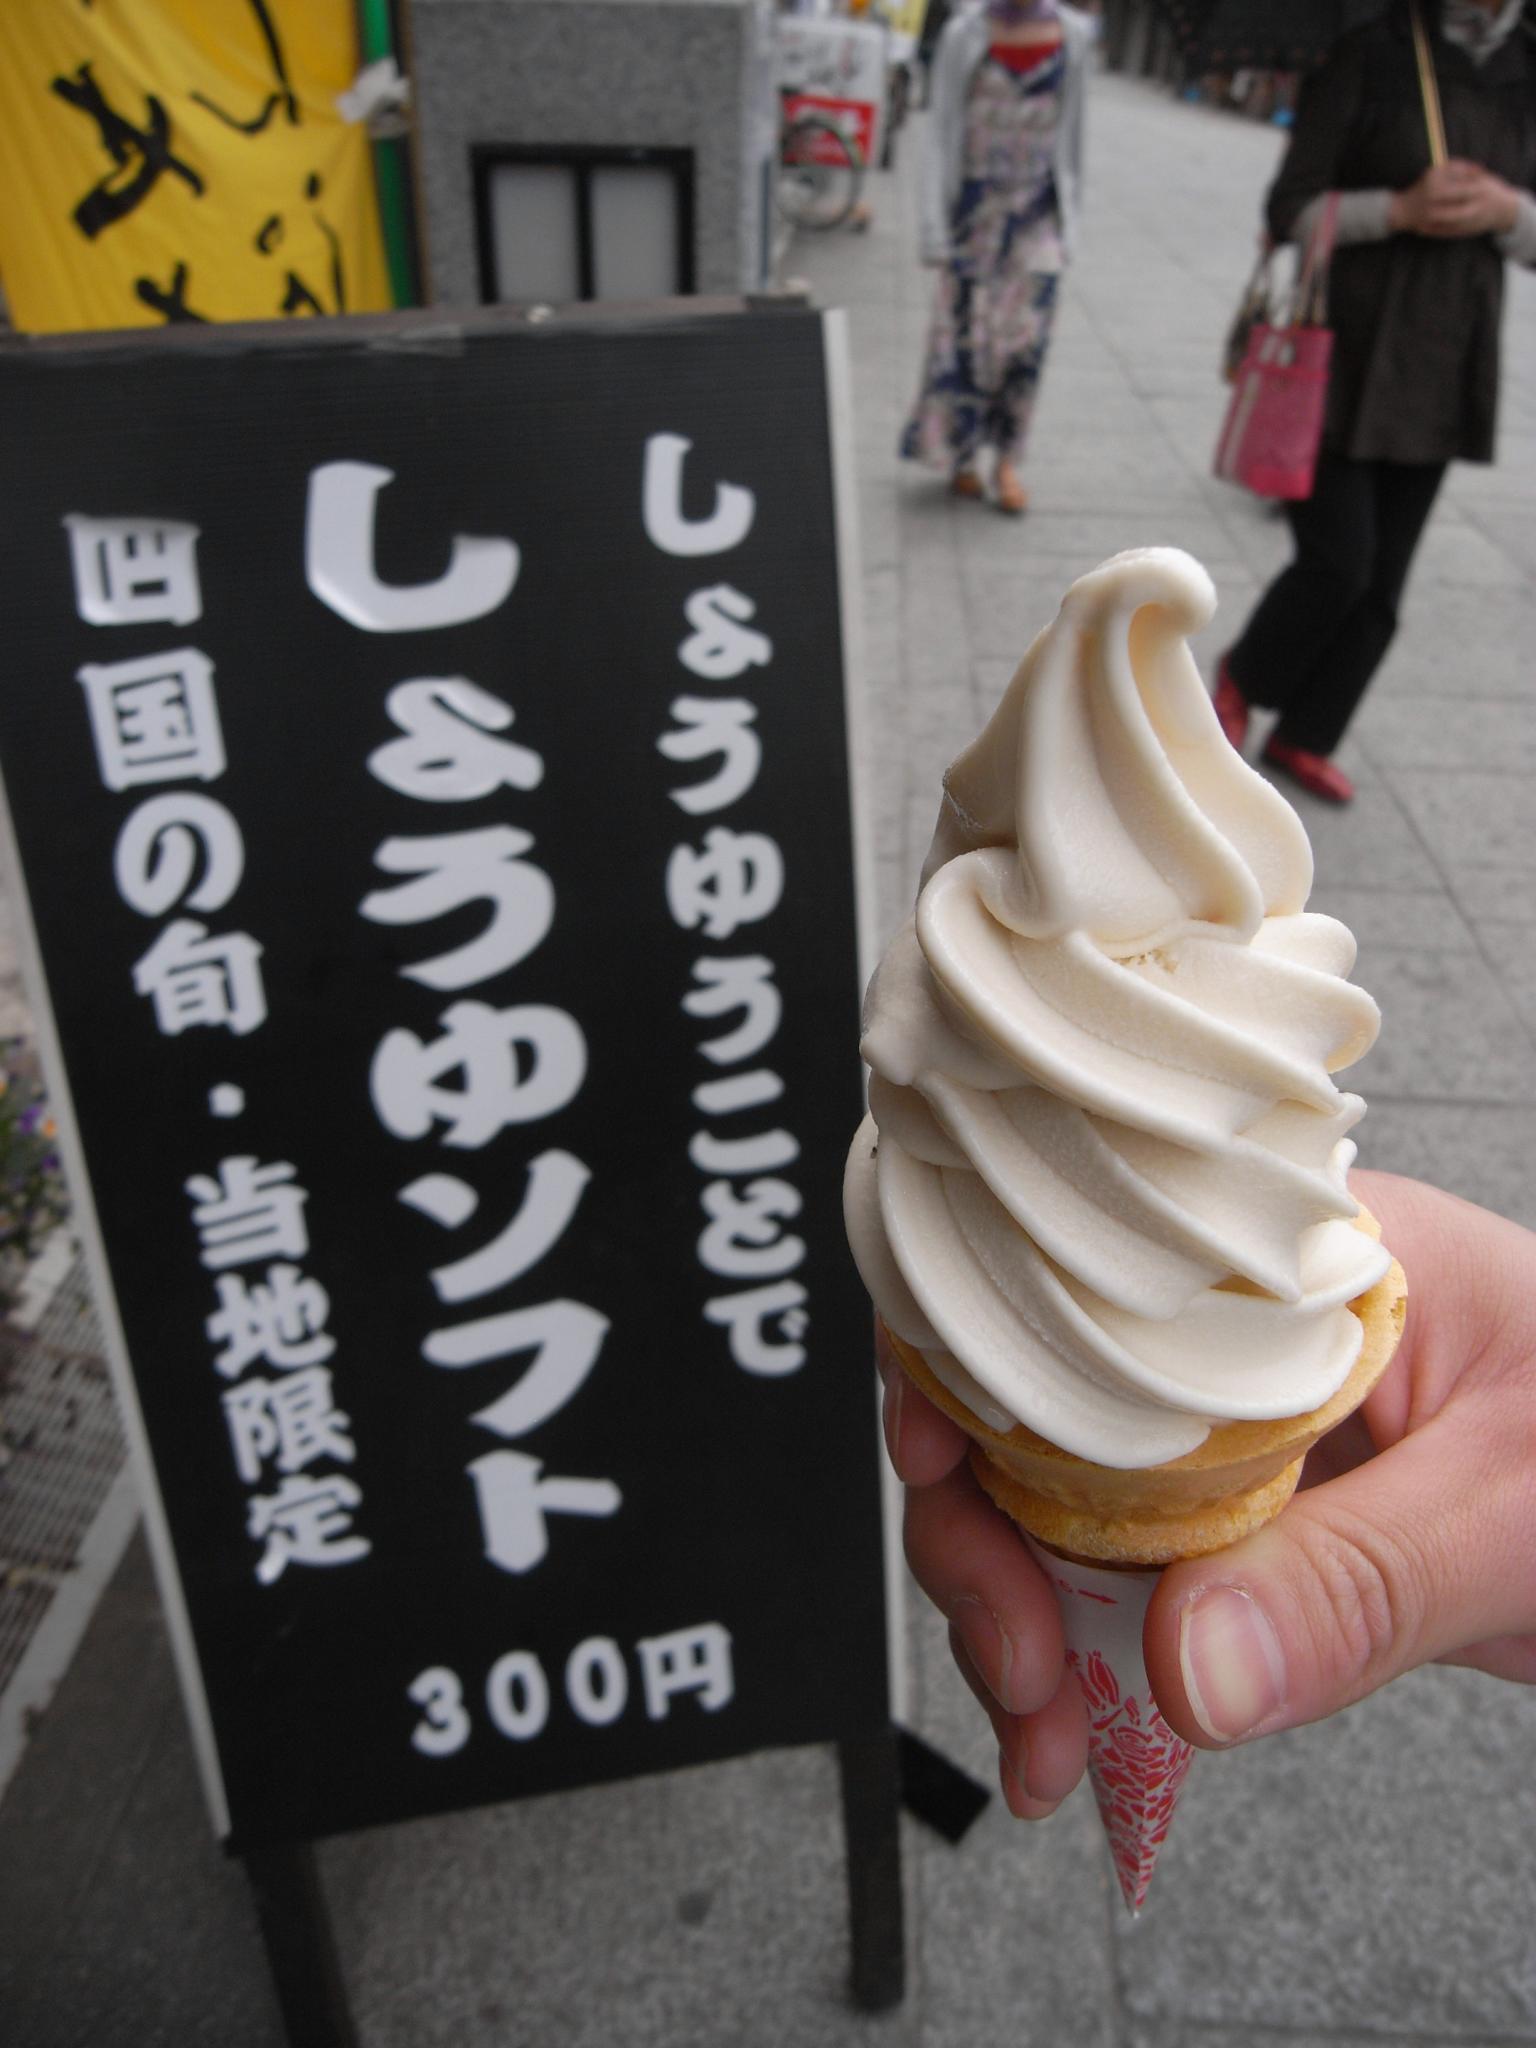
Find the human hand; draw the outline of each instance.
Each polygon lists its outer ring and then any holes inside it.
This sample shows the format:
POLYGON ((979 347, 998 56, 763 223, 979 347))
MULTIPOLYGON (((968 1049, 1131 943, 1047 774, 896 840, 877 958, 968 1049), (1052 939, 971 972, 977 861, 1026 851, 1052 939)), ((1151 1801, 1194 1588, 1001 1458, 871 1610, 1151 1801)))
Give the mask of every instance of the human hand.
MULTIPOLYGON (((1354 1184, 1410 1276, 1408 1322, 1396 1357, 1362 1410, 1311 1453, 1304 1488, 1270 1527, 1214 1556, 1168 1567, 1150 1604, 1144 1640, 1148 1673, 1169 1724, 1199 1747, 1219 1747, 1324 1717, 1428 1660, 1467 1664, 1511 1679, 1536 1681, 1536 1236, 1454 1197, 1396 1176, 1359 1173, 1354 1184)), ((1067 1670, 1055 1602, 1013 1527, 987 1500, 968 1472, 967 1439, 886 1360, 886 1442, 907 1489, 906 1548, 915 1577, 951 1621, 951 1650, 999 1739, 1003 1793, 1016 1816, 1042 1818, 1073 1788, 1086 1762, 1086 1714, 1067 1670)))
POLYGON ((1475 163, 1457 158, 1426 170, 1413 185, 1393 194, 1388 219, 1393 232, 1408 232, 1435 238, 1456 238, 1506 232, 1515 226, 1519 210, 1519 195, 1515 188, 1475 163))

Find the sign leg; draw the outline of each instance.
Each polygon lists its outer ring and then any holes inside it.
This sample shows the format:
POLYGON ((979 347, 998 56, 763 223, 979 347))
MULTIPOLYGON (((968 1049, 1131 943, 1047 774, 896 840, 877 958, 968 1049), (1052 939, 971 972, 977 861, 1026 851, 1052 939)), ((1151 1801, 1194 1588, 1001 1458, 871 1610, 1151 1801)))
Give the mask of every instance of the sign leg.
POLYGON ((247 1850, 243 1855, 290 2048, 358 2048, 313 1849, 308 1843, 247 1850))
POLYGON ((901 2002, 905 1988, 904 1916, 899 1826, 901 1796, 896 1729, 887 1726, 838 1743, 845 1837, 851 1946, 851 1990, 855 2004, 867 2011, 884 2011, 901 2002))

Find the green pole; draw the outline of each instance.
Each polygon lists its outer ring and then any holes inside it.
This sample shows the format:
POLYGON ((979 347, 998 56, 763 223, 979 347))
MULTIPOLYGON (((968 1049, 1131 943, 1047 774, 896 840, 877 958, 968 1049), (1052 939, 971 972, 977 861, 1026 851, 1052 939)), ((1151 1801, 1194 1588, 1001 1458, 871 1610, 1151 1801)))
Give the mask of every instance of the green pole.
MULTIPOLYGON (((374 141, 373 154, 381 224, 393 303, 399 308, 418 303, 412 227, 412 205, 405 139, 374 141)), ((361 53, 364 65, 394 54, 390 0, 358 0, 358 18, 361 53)))

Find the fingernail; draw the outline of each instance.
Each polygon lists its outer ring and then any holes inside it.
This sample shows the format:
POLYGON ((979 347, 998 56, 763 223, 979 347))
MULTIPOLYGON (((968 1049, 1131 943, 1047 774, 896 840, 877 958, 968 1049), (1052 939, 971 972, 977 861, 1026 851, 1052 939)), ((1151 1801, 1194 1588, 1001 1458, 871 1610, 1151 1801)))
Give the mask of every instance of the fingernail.
POLYGON ((1016 1694, 1014 1680, 1015 1646, 992 1612, 973 1596, 964 1596, 954 1604, 949 1617, 961 1637, 973 1664, 985 1683, 1008 1713, 1020 1713, 1026 1709, 1016 1694))
POLYGON ((1280 1642, 1260 1605, 1248 1591, 1239 1587, 1215 1587, 1196 1594, 1180 1616, 1179 1647, 1181 1669, 1190 1706, 1202 1729, 1214 1740, 1231 1744, 1257 1732, 1285 1703, 1285 1664, 1280 1642))
POLYGON ((1006 1804, 1015 1817, 1025 1817, 1018 1811, 1021 1804, 1030 1798, 1025 1781, 1012 1766, 1006 1753, 999 1750, 999 1780, 1006 1804))
POLYGON ((888 1454, 893 1465, 899 1470, 900 1428, 906 1376, 898 1367, 887 1377, 884 1400, 884 1421, 888 1454))
POLYGON ((1006 1753, 999 1751, 999 1780, 1005 1801, 1011 1813, 1016 1819, 1034 1821, 1043 1820, 1055 1812, 1060 1802, 1040 1799, 1031 1793, 1024 1777, 1012 1767, 1006 1753))

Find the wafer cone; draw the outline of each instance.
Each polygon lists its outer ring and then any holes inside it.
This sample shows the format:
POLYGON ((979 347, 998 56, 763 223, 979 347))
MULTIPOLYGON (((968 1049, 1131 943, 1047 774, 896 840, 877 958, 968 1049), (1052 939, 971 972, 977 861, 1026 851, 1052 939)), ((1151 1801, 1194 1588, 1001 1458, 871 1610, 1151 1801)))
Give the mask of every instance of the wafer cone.
MULTIPOLYGON (((1139 1911, 1192 1751, 1167 1726, 1151 1694, 1140 1652, 1140 1623, 1163 1565, 1223 1549, 1278 1516, 1296 1488, 1307 1450, 1363 1402, 1389 1364, 1404 1326, 1407 1288, 1395 1259, 1381 1282, 1349 1305, 1364 1327, 1361 1350, 1350 1376, 1331 1400, 1305 1415, 1268 1422, 1218 1424, 1197 1450, 1161 1466, 1125 1470, 1101 1466, 1065 1452, 1021 1425, 1004 1436, 964 1408, 918 1353, 882 1327, 882 1337, 913 1383, 972 1437, 971 1466, 984 1489, 1023 1531, 1057 1593, 1072 1666, 1086 1695, 1090 1716, 1090 1773, 1127 1903, 1139 1911)), ((1357 1225, 1379 1239, 1379 1225, 1362 1209, 1357 1225)))

